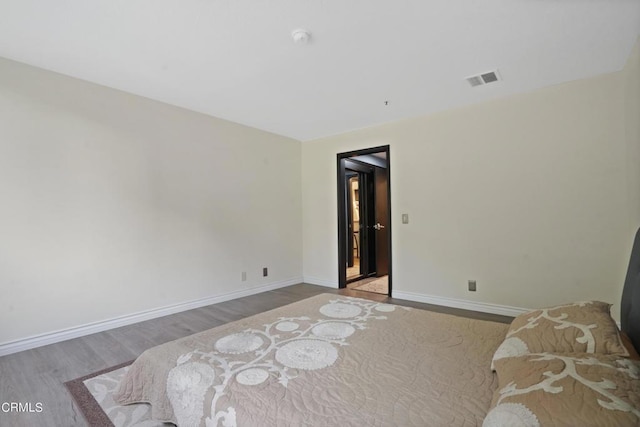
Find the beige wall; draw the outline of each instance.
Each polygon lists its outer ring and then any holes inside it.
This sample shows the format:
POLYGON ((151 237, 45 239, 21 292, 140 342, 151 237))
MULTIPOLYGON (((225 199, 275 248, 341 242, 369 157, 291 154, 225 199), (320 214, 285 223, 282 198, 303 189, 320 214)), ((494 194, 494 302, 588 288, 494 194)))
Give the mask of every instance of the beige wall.
POLYGON ((302 148, 303 194, 303 271, 305 280, 318 284, 337 285, 336 153, 387 144, 391 146, 394 290, 418 294, 528 308, 575 300, 598 299, 618 304, 629 254, 632 230, 639 226, 640 181, 638 175, 638 77, 636 60, 622 72, 565 84, 521 95, 434 115, 402 121, 305 143, 302 148), (478 280, 478 291, 472 294, 466 290, 468 278, 478 280), (410 223, 404 226, 400 221, 402 213, 409 213, 410 223), (629 96, 629 86, 633 86, 636 96, 629 96))
MULTIPOLYGON (((625 137, 627 144, 627 170, 628 174, 627 191, 627 198, 629 202, 630 210, 631 214, 630 231, 637 229, 640 224, 640 37, 637 41, 623 72, 624 98, 625 122, 625 137)), ((633 240, 631 234, 628 239, 628 244, 630 248, 633 240)), ((622 291, 622 284, 620 287, 620 294, 622 291)))
POLYGON ((128 314, 301 277, 301 227, 300 142, 187 111, 6 60, 0 59, 0 343, 128 314), (269 267, 270 277, 261 278, 262 266, 269 267), (247 271, 247 282, 241 282, 241 271, 247 271))

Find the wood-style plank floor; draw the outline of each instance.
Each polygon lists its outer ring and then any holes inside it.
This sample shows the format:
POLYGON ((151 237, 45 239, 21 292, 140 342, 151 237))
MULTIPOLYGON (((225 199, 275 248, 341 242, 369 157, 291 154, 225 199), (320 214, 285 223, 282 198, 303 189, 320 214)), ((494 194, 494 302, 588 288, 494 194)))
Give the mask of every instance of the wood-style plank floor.
POLYGON ((507 323, 513 319, 508 317, 455 309, 389 298, 383 295, 349 290, 341 290, 305 284, 299 284, 147 321, 94 334, 6 356, 0 358, 0 402, 42 403, 42 413, 16 413, 0 411, 0 426, 22 427, 43 426, 83 426, 87 425, 63 383, 68 381, 134 359, 145 350, 154 346, 233 321, 304 299, 322 293, 337 293, 473 318, 507 323))

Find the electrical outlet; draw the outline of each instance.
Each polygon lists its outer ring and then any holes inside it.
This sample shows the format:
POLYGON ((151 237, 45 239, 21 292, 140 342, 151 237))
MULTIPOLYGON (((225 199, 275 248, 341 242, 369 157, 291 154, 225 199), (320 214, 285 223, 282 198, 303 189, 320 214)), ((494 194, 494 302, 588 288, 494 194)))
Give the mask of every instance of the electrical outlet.
POLYGON ((241 275, 241 279, 243 282, 247 280, 247 276, 246 272, 242 272, 241 275))
POLYGON ((476 290, 476 281, 474 280, 469 280, 468 283, 468 290, 472 292, 475 292, 476 290))
POLYGON ((263 269, 263 277, 267 277, 268 275, 268 269, 269 268, 265 267, 263 269))

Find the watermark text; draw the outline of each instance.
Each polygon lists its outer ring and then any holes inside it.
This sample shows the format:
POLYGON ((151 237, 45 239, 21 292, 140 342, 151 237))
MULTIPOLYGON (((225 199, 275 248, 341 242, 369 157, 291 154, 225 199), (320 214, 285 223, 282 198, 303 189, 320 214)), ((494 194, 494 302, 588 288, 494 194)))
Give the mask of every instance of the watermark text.
POLYGON ((0 406, 1 412, 6 413, 39 413, 43 412, 43 404, 40 402, 3 402, 0 406))

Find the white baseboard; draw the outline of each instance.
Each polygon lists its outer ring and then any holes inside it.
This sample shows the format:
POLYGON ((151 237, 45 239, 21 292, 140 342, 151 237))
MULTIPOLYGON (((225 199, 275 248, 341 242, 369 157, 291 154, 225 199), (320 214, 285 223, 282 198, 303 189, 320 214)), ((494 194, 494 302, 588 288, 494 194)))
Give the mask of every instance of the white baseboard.
MULTIPOLYGON (((480 302, 436 296, 418 293, 393 290, 392 295, 394 299, 400 299, 437 305, 474 311, 501 315, 515 317, 523 313, 530 311, 531 309, 480 302)), ((323 286, 338 289, 338 283, 315 277, 304 276, 304 283, 323 286)))
POLYGON ((323 279, 313 277, 305 276, 303 279, 304 283, 321 286, 333 288, 337 289, 338 288, 338 284, 339 283, 330 281, 323 279))
POLYGON ((530 311, 531 309, 473 301, 428 295, 410 292, 397 291, 393 290, 393 299, 401 299, 449 307, 508 316, 515 317, 523 313, 530 311))
POLYGON ((149 310, 105 320, 42 334, 0 344, 0 356, 3 356, 38 347, 55 343, 95 333, 148 320, 192 309, 219 303, 292 285, 303 282, 302 276, 290 279, 271 283, 250 288, 226 293, 149 310))

